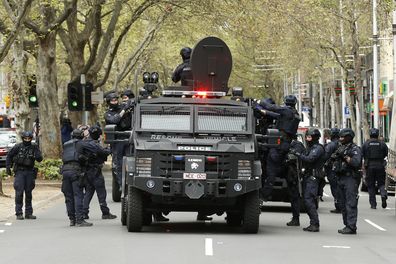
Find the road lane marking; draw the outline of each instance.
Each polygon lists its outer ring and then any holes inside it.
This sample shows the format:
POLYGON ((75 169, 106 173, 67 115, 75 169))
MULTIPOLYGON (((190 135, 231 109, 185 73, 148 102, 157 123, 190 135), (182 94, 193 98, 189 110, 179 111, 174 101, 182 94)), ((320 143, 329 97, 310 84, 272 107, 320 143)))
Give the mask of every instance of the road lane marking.
POLYGON ((326 248, 336 248, 345 249, 349 249, 352 247, 348 246, 334 246, 324 245, 321 247, 326 248))
POLYGON ((211 238, 205 238, 205 255, 208 256, 213 256, 213 239, 211 238))
POLYGON ((13 224, 9 222, 8 222, 4 224, 6 225, 4 226, 11 226, 13 224))
POLYGON ((329 195, 324 192, 323 191, 323 196, 326 197, 330 197, 330 195, 329 195))
POLYGON ((0 230, 0 233, 4 233, 6 231, 4 230, 0 230))
POLYGON ((365 219, 366 222, 376 228, 382 231, 386 231, 387 230, 378 225, 368 219, 365 219))

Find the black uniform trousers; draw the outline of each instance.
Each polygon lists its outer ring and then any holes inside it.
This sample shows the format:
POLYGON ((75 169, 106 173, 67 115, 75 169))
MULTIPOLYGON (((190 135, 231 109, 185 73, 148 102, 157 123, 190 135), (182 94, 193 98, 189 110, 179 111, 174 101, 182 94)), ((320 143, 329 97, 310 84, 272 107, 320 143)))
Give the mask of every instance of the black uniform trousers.
POLYGON ((83 220, 83 200, 84 196, 83 189, 79 182, 79 177, 81 172, 78 170, 65 170, 61 172, 63 176, 62 185, 62 192, 64 193, 67 212, 68 216, 70 220, 75 220, 79 221, 83 220))
POLYGON ((367 169, 367 173, 366 182, 368 190, 369 195, 369 199, 370 205, 376 207, 377 204, 376 199, 376 183, 380 193, 382 198, 383 197, 387 197, 387 192, 385 188, 385 179, 386 175, 385 168, 384 166, 377 166, 373 167, 369 166, 367 169))
POLYGON ((33 215, 32 200, 32 192, 35 187, 35 180, 36 174, 32 169, 27 168, 25 169, 17 169, 15 173, 14 185, 15 193, 15 209, 16 215, 23 215, 23 197, 25 193, 25 215, 33 215))
POLYGON ((344 225, 352 230, 357 230, 356 222, 357 224, 358 206, 358 189, 360 182, 360 178, 356 178, 349 175, 339 175, 337 185, 338 183, 338 194, 340 207, 342 212, 343 220, 344 225))
POLYGON ((332 169, 328 168, 326 170, 326 175, 329 182, 331 193, 334 199, 334 203, 335 207, 337 210, 341 210, 339 203, 338 194, 337 182, 337 178, 336 174, 332 169))
POLYGON ((307 213, 310 219, 310 224, 312 225, 319 226, 319 218, 318 216, 316 204, 317 204, 318 194, 319 182, 315 177, 311 176, 305 176, 303 182, 304 192, 303 190, 304 202, 307 213))
POLYGON ((89 215, 89 206, 93 196, 96 191, 102 213, 104 216, 110 213, 106 200, 107 192, 106 192, 104 176, 103 176, 101 168, 98 165, 93 167, 89 167, 86 173, 87 177, 86 194, 85 192, 83 203, 83 211, 85 215, 89 215))

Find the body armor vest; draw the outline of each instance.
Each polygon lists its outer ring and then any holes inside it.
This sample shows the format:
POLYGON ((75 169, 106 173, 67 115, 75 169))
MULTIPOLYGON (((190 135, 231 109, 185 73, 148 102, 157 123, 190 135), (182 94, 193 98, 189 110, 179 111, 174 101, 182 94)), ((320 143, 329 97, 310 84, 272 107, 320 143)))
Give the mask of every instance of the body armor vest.
POLYGON ((371 160, 380 160, 384 158, 383 154, 382 153, 381 143, 375 139, 368 144, 368 159, 371 160))
POLYGON ((64 163, 73 162, 79 162, 78 155, 76 148, 76 145, 79 140, 75 139, 73 139, 68 141, 64 144, 64 149, 63 153, 62 160, 64 163))

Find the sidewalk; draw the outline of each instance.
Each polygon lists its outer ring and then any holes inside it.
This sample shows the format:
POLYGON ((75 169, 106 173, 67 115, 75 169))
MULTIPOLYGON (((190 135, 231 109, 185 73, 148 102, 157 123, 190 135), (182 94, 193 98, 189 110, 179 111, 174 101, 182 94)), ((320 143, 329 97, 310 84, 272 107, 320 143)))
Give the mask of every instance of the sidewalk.
MULTIPOLYGON (((41 209, 46 208, 52 204, 60 201, 63 196, 61 189, 61 181, 51 181, 37 180, 35 189, 33 191, 33 197, 32 202, 34 211, 36 212, 41 209)), ((10 219, 14 219, 15 211, 15 193, 12 180, 3 180, 3 190, 5 194, 11 197, 0 197, 0 222, 8 221, 6 220, 10 219)))

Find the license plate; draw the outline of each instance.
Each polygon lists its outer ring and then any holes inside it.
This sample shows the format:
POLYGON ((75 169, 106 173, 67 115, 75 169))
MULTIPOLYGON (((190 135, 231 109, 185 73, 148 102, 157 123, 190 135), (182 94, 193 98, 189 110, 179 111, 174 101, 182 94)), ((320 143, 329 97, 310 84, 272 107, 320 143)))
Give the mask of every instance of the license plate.
POLYGON ((183 179, 196 180, 206 180, 206 173, 183 173, 183 179))

